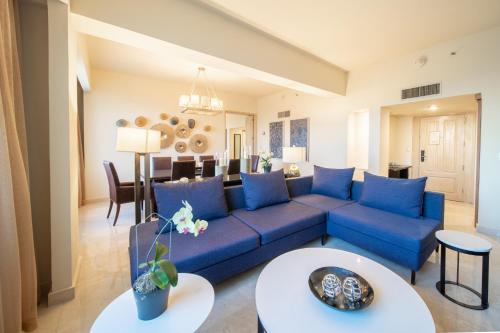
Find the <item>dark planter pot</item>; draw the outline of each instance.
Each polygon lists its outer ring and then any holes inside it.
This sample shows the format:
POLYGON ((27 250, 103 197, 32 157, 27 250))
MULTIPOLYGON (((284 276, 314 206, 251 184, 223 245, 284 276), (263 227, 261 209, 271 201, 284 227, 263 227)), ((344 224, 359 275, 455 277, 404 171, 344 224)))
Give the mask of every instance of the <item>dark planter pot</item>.
POLYGON ((264 173, 268 173, 270 172, 272 168, 272 164, 267 165, 263 166, 263 169, 264 173))
POLYGON ((138 312, 138 316, 140 320, 150 320, 155 318, 161 315, 167 308, 168 302, 168 297, 170 288, 170 284, 167 288, 163 289, 159 289, 149 294, 144 295, 136 292, 135 290, 133 291, 138 312))

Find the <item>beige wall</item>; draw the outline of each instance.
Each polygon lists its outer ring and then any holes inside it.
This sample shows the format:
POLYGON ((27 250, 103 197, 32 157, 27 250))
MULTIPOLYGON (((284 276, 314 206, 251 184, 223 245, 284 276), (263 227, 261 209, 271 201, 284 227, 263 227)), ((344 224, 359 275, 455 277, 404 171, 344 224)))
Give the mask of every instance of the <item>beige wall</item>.
MULTIPOLYGON (((113 161, 121 180, 126 181, 133 180, 134 171, 133 154, 115 151, 116 135, 116 121, 122 118, 127 120, 130 126, 135 127, 134 119, 142 114, 148 121, 146 127, 162 122, 159 117, 160 113, 166 112, 170 117, 178 116, 185 124, 190 117, 196 120, 196 126, 192 134, 198 133, 207 135, 208 141, 208 149, 204 154, 222 153, 225 149, 225 122, 224 115, 214 116, 181 115, 178 105, 178 99, 181 94, 185 93, 189 86, 185 84, 177 84, 157 79, 103 70, 92 70, 92 91, 85 93, 85 118, 84 122, 85 128, 86 200, 96 200, 108 198, 108 187, 102 163, 104 159, 113 161), (202 129, 207 123, 213 127, 210 132, 206 132, 202 129)), ((256 113, 256 100, 252 97, 218 92, 218 96, 223 100, 226 108, 232 110, 249 113, 256 113)), ((174 144, 168 148, 163 150, 159 155, 172 156, 174 161, 179 154, 174 149, 174 144)), ((181 155, 198 155, 189 150, 181 155)), ((176 137, 175 142, 182 140, 176 137)), ((189 142, 189 138, 181 141, 189 142)))
POLYGON ((48 79, 48 36, 47 5, 40 2, 28 1, 20 1, 20 12, 22 51, 22 71, 24 106, 27 135, 31 204, 39 289, 39 296, 46 297, 50 289, 51 281, 50 188, 49 132, 49 102, 48 79))
POLYGON ((389 162, 404 165, 412 165, 412 155, 413 121, 413 117, 407 116, 390 116, 389 150, 389 162))
POLYGON ((57 0, 48 0, 49 79, 49 119, 50 169, 51 237, 51 256, 52 288, 48 300, 50 305, 73 298, 78 266, 78 161, 76 115, 76 74, 75 70, 76 40, 69 17, 69 9, 67 4, 57 0))

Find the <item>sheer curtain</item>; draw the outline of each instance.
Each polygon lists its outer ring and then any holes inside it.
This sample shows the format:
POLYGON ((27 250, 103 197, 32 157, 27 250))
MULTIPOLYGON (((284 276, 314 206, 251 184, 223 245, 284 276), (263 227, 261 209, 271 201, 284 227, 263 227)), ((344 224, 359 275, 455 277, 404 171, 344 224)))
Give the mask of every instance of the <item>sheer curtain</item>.
POLYGON ((37 283, 28 177, 28 167, 24 116, 17 37, 18 5, 17 0, 0 0, 0 266, 0 332, 18 332, 22 329, 26 331, 33 331, 37 325, 37 283))

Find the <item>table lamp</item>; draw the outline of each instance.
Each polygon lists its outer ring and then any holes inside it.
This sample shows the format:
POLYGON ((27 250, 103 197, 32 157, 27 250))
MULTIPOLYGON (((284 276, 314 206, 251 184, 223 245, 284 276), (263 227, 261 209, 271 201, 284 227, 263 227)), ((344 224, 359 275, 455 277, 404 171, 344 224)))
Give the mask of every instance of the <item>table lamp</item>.
POLYGON ((134 172, 135 174, 134 183, 135 218, 138 225, 141 221, 140 192, 140 157, 144 155, 144 189, 145 211, 146 220, 148 221, 151 213, 150 186, 150 162, 149 153, 160 152, 161 131, 137 128, 120 127, 117 129, 116 150, 120 152, 130 152, 135 153, 135 161, 134 172))
POLYGON ((295 177, 299 177, 300 175, 300 171, 296 163, 302 162, 305 161, 305 147, 298 147, 292 146, 294 147, 283 147, 283 157, 282 159, 284 163, 291 163, 288 173, 292 176, 295 177))

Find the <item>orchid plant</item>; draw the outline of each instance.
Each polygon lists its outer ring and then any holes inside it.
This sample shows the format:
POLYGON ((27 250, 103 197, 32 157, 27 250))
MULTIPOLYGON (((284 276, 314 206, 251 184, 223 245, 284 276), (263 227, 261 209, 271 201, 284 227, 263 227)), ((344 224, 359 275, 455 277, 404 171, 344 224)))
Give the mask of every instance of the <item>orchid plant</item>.
POLYGON ((273 153, 271 152, 268 153, 264 152, 265 153, 261 153, 260 157, 261 161, 261 164, 263 168, 270 167, 272 163, 271 162, 273 157, 273 153))
POLYGON ((138 266, 141 268, 149 267, 147 271, 137 278, 133 286, 134 290, 141 294, 147 294, 157 289, 164 289, 171 285, 174 287, 177 285, 178 275, 176 267, 170 260, 170 254, 169 250, 172 246, 172 239, 170 233, 168 248, 157 240, 164 230, 169 226, 171 233, 174 226, 179 233, 184 234, 192 234, 196 237, 205 232, 208 227, 208 222, 204 220, 198 219, 193 223, 193 217, 192 206, 186 201, 182 201, 183 207, 178 210, 171 219, 167 219, 158 214, 158 217, 166 222, 154 240, 146 256, 145 262, 138 266), (147 260, 154 246, 155 248, 155 255, 153 260, 147 260), (168 253, 169 259, 161 259, 168 253))

